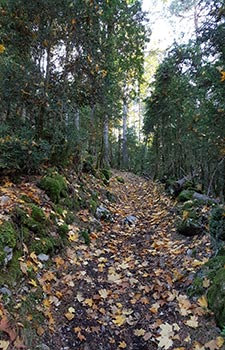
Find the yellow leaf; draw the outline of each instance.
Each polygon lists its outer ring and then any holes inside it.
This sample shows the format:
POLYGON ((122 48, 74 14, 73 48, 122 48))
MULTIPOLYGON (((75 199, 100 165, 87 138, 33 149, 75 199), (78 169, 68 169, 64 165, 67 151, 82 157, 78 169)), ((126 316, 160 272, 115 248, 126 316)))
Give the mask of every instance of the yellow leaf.
POLYGON ((216 342, 219 348, 223 346, 221 345, 223 345, 225 340, 224 339, 223 337, 219 336, 216 338, 216 342))
POLYGON ((0 54, 4 53, 6 49, 4 45, 1 44, 0 47, 0 54))
POLYGON ((182 215, 182 219, 185 220, 189 217, 190 212, 185 210, 184 210, 182 215))
POLYGON ((92 307, 94 303, 92 299, 90 298, 88 298, 84 300, 84 303, 91 307, 92 307))
POLYGON ((127 344, 123 341, 119 343, 119 348, 122 348, 123 349, 127 347, 127 344))
POLYGON ((201 307, 206 308, 208 307, 208 304, 207 297, 205 295, 201 296, 198 300, 198 303, 201 307))
MULTIPOLYGON (((225 81, 225 71, 221 70, 220 74, 221 72, 221 82, 225 81)), ((1 50, 0 52, 1 54, 1 50)))
POLYGON ((74 242, 79 240, 79 234, 77 233, 69 232, 69 238, 68 236, 69 241, 74 242))
POLYGON ((35 280, 31 279, 28 283, 33 286, 36 287, 37 287, 37 284, 35 280))
POLYGON ((69 312, 67 312, 63 315, 70 321, 75 317, 74 313, 72 313, 68 311, 69 312))
POLYGON ((116 316, 114 320, 112 320, 114 324, 116 324, 118 326, 122 326, 126 321, 126 317, 122 315, 117 315, 119 316, 116 316))

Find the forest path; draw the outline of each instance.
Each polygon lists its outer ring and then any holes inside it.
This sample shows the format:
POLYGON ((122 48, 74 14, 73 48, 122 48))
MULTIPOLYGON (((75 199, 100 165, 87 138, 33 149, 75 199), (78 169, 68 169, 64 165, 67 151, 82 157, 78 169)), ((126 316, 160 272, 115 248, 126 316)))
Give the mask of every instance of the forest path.
POLYGON ((108 189, 117 196, 117 202, 108 202, 107 207, 113 215, 113 222, 102 222, 102 231, 92 233, 90 247, 75 241, 72 248, 67 248, 66 254, 55 258, 57 269, 45 273, 39 281, 46 292, 45 315, 51 330, 42 334, 42 326, 39 330, 40 335, 38 349, 77 350, 117 350, 121 349, 138 350, 172 349, 174 350, 217 349, 221 348, 219 332, 206 306, 204 297, 194 301, 189 299, 186 294, 194 273, 207 259, 210 244, 207 236, 199 238, 181 238, 176 234, 174 224, 175 219, 174 204, 161 190, 158 184, 128 173, 115 172, 108 189), (124 223, 124 219, 130 215, 137 217, 135 223, 130 226, 124 223), (118 176, 122 176, 125 181, 124 185, 118 181, 118 176))

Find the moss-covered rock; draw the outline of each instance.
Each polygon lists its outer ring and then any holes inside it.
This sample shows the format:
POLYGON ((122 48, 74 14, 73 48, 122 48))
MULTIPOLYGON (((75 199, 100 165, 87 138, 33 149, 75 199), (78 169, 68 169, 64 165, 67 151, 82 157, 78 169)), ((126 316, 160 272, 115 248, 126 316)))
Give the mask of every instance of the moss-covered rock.
POLYGON ((37 240, 35 240, 31 243, 30 250, 35 252, 37 255, 42 253, 45 254, 49 254, 53 252, 55 247, 60 246, 60 242, 55 238, 51 237, 47 237, 37 240))
POLYGON ((5 247, 14 248, 15 248, 17 241, 17 233, 12 224, 13 223, 7 222, 3 222, 0 226, 0 265, 4 264, 6 256, 6 252, 4 251, 5 247))
POLYGON ((224 241, 225 239, 225 208, 217 206, 217 207, 213 209, 211 215, 209 225, 210 229, 210 233, 213 238, 217 241, 220 240, 224 241))
POLYGON ((176 225, 177 229, 178 232, 183 235, 188 237, 201 234, 204 230, 201 224, 196 218, 189 217, 185 219, 178 220, 176 225))
POLYGON ((106 169, 101 169, 101 173, 104 178, 108 181, 109 181, 112 176, 112 174, 110 170, 105 168, 106 169))
POLYGON ((50 175, 44 176, 41 180, 39 184, 40 188, 44 190, 53 202, 57 204, 60 200, 60 198, 65 197, 66 197, 67 193, 67 185, 64 177, 61 175, 57 173, 53 173, 50 175))
POLYGON ((125 182, 124 178, 120 176, 117 176, 116 179, 117 181, 124 184, 125 182))
POLYGON ((14 209, 13 218, 20 232, 20 237, 23 242, 27 244, 29 244, 33 234, 34 234, 38 237, 42 237, 46 235, 48 232, 49 221, 45 216, 43 210, 35 205, 31 205, 29 208, 29 206, 25 209, 18 206, 14 209))
POLYGON ((209 308, 214 312, 216 320, 217 323, 220 328, 224 327, 225 323, 225 269, 224 267, 220 269, 219 269, 214 277, 212 286, 209 289, 207 295, 208 300, 209 308))
POLYGON ((185 202, 191 200, 193 196, 194 192, 193 190, 185 189, 187 190, 183 190, 178 196, 178 201, 183 202, 185 202))

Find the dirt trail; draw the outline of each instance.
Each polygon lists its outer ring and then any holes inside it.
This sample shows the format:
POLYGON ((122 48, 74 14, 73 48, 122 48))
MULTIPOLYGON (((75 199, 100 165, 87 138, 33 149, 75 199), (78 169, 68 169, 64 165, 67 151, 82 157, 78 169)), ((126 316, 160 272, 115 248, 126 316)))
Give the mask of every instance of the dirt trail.
POLYGON ((172 201, 160 191, 160 187, 154 183, 128 173, 115 173, 110 182, 109 190, 118 197, 115 203, 104 203, 114 216, 112 222, 102 222, 102 231, 92 233, 90 246, 74 241, 73 247, 67 248, 65 254, 55 258, 56 268, 46 272, 41 276, 39 281, 46 294, 43 308, 47 322, 45 331, 45 325, 39 327, 39 343, 33 344, 31 349, 58 350, 114 350, 118 349, 139 350, 172 349, 181 350, 207 349, 208 343, 214 350, 219 342, 219 332, 214 323, 213 318, 207 310, 204 298, 193 301, 186 296, 187 290, 192 281, 193 273, 205 261, 210 253, 208 237, 184 239, 176 235, 174 225, 175 215, 172 201), (124 224, 124 219, 129 215, 136 216, 136 221, 131 226, 124 224), (119 183, 115 176, 123 176, 125 183, 119 183), (194 257, 189 253, 195 251, 194 257))

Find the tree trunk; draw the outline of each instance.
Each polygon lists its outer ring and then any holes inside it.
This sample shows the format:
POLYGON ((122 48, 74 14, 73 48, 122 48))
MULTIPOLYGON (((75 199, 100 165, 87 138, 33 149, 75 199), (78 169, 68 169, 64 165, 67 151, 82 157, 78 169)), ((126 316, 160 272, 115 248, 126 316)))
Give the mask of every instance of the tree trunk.
POLYGON ((128 111, 127 102, 126 98, 124 98, 123 103, 123 131, 122 154, 123 167, 126 168, 127 168, 128 164, 128 160, 127 143, 127 117, 128 111))
POLYGON ((77 132, 79 133, 80 127, 80 112, 78 108, 76 108, 75 111, 75 124, 77 132))
POLYGON ((102 166, 104 167, 108 167, 109 165, 109 128, 108 115, 106 115, 104 119, 103 128, 103 162, 102 166))

